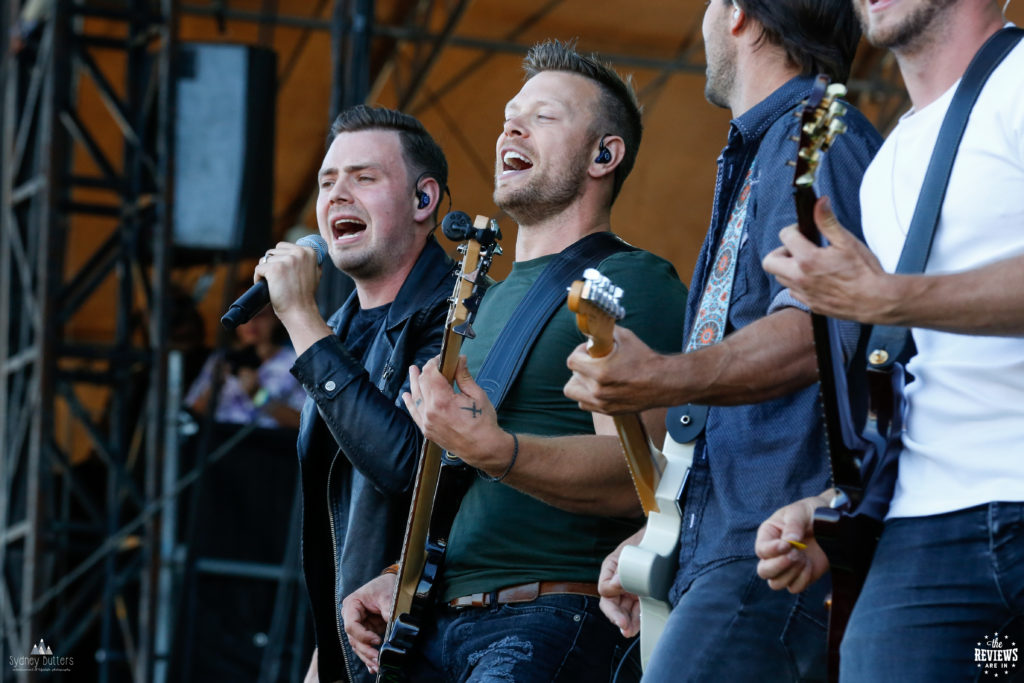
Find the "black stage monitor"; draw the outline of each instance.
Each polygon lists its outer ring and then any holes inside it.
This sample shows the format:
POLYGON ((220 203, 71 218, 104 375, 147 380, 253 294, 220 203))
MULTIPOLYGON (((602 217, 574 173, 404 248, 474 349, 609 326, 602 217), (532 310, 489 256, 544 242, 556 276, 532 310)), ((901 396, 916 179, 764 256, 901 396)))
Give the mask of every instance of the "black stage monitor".
POLYGON ((179 46, 175 71, 176 114, 174 118, 174 169, 173 242, 176 247, 204 251, 237 251, 244 256, 256 256, 269 247, 272 218, 274 139, 276 93, 276 56, 272 50, 242 45, 186 43, 179 46))

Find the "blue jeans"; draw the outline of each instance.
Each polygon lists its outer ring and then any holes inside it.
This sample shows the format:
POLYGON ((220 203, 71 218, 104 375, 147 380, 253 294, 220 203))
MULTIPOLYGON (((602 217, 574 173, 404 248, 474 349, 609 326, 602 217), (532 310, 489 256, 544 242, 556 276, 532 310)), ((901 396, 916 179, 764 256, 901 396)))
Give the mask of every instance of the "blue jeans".
POLYGON ((820 581, 799 596, 772 590, 756 575, 756 559, 743 559, 726 564, 698 576, 675 604, 643 677, 645 683, 728 681, 732 683, 747 681, 760 683, 825 680, 826 618, 824 602, 829 590, 829 581, 820 581))
POLYGON ((889 520, 885 526, 863 590, 854 609, 841 649, 841 679, 846 683, 883 683, 887 681, 1003 681, 1024 678, 1024 659, 996 663, 990 667, 984 651, 976 657, 976 650, 992 650, 988 642, 998 633, 1005 649, 1024 646, 1024 503, 992 503, 941 515, 889 520))
POLYGON ((552 682, 608 682, 628 643, 599 610, 597 598, 571 594, 543 595, 531 602, 496 605, 486 608, 462 608, 438 607, 428 618, 429 624, 421 635, 411 663, 409 681, 548 683, 552 682))

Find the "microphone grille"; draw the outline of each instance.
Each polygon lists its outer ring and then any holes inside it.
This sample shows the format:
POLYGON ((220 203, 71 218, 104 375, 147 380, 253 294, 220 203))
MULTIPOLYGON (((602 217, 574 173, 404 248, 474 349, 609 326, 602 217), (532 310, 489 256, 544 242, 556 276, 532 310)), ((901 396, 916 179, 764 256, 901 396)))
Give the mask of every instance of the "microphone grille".
POLYGON ((322 266, 326 256, 328 248, 326 241, 318 234, 313 233, 305 236, 296 241, 296 245, 313 248, 317 255, 317 265, 322 266))

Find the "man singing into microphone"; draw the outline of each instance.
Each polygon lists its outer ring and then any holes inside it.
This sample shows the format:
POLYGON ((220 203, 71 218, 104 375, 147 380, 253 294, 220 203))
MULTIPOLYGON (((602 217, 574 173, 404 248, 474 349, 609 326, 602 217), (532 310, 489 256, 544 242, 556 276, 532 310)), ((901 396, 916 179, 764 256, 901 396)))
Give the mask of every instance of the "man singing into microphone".
POLYGON ((314 618, 317 646, 306 681, 373 680, 363 666, 352 666, 353 655, 341 623, 340 602, 348 593, 370 580, 399 554, 421 435, 399 399, 408 388, 408 366, 420 366, 438 353, 456 268, 432 235, 440 199, 446 188, 448 168, 443 152, 418 120, 401 112, 359 105, 341 113, 331 127, 328 149, 318 176, 317 223, 334 265, 354 279, 355 291, 325 324, 313 299, 320 276, 313 249, 283 242, 268 251, 255 270, 254 280, 266 279, 274 311, 284 324, 298 356, 292 371, 307 392, 298 441, 303 497, 303 566, 314 618))

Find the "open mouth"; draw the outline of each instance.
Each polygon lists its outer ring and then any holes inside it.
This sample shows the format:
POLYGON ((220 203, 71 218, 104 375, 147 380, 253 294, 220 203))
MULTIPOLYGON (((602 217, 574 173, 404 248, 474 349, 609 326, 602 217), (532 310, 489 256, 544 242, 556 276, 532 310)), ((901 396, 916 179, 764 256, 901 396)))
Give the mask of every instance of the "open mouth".
POLYGON ((366 229, 365 222, 355 218, 339 218, 331 223, 334 241, 346 241, 354 239, 366 229))
POLYGON ((502 173, 508 173, 522 171, 533 167, 533 162, 528 158, 519 152, 512 150, 505 150, 502 155, 502 173))

